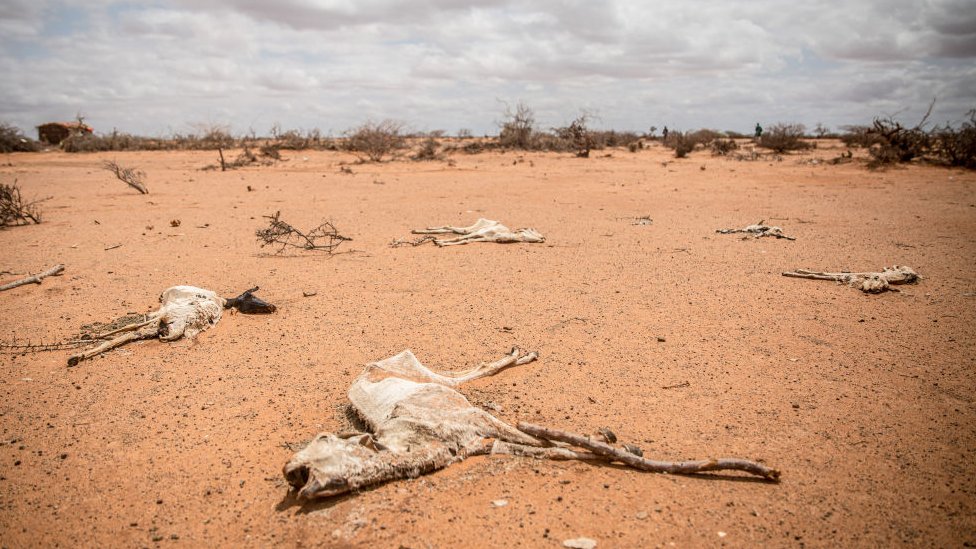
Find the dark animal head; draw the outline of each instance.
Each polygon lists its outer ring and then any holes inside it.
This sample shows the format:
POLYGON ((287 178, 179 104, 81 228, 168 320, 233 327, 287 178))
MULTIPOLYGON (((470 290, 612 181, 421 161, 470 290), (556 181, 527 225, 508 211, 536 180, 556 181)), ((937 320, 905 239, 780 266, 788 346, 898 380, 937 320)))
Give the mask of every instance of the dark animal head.
POLYGON ((245 291, 237 297, 227 299, 224 308, 235 308, 240 312, 246 314, 270 314, 276 311, 275 305, 266 302, 254 296, 253 292, 259 291, 259 287, 255 287, 245 291))

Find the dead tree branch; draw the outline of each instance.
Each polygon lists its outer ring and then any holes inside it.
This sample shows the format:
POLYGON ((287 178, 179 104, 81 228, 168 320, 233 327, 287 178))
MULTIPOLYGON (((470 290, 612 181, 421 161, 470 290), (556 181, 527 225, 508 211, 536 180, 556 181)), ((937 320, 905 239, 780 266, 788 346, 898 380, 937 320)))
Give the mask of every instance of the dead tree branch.
POLYGON ((103 169, 112 172, 116 178, 137 190, 142 194, 148 194, 148 190, 144 182, 145 173, 135 168, 129 168, 121 166, 113 160, 107 160, 103 162, 103 169))
POLYGON ((341 235, 333 224, 328 221, 324 221, 318 226, 307 232, 300 231, 286 222, 280 219, 280 210, 273 215, 264 217, 269 220, 269 227, 262 229, 258 229, 255 233, 262 247, 271 245, 279 247, 276 253, 280 253, 285 249, 289 247, 307 250, 322 250, 330 254, 334 253, 337 247, 344 241, 351 241, 351 238, 341 235))
POLYGON ((582 448, 637 469, 650 472, 677 474, 691 474, 711 471, 728 470, 743 471, 773 481, 778 481, 780 472, 757 462, 734 458, 725 458, 676 462, 650 460, 629 452, 580 435, 527 423, 520 422, 517 429, 530 435, 552 441, 562 442, 582 448))
POLYGON ((5 291, 24 285, 32 283, 40 284, 43 279, 50 276, 58 276, 64 271, 64 264, 59 264, 36 275, 29 276, 0 286, 0 291, 5 291))
POLYGON ((41 213, 37 206, 38 203, 47 199, 28 201, 24 199, 15 179, 14 184, 8 185, 0 185, 0 227, 24 225, 29 224, 32 222, 36 224, 41 222, 41 213))

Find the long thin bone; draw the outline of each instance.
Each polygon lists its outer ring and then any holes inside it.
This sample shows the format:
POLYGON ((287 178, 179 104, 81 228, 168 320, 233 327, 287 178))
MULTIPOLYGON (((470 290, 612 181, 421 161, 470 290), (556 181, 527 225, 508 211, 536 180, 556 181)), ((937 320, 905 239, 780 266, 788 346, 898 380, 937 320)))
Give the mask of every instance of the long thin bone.
POLYGON ((780 475, 779 471, 753 461, 735 458, 724 458, 675 462, 650 460, 580 435, 527 423, 519 422, 518 429, 533 436, 544 439, 563 442, 580 447, 637 469, 652 472, 678 474, 690 474, 710 471, 727 470, 743 471, 773 481, 778 481, 780 475))
POLYGON ((157 330, 154 328, 150 330, 142 329, 135 331, 128 331, 119 336, 96 347, 76 354, 69 357, 68 362, 68 366, 76 366, 80 361, 88 359, 125 344, 129 342, 134 341, 153 338, 157 336, 157 330))
POLYGON ((59 264, 36 275, 29 276, 0 286, 0 291, 8 290, 31 283, 40 284, 43 278, 51 276, 58 276, 63 272, 65 268, 63 264, 59 264))
POLYGON ((133 331, 158 321, 158 315, 148 315, 147 319, 143 321, 138 321, 121 327, 106 333, 95 336, 94 339, 105 339, 116 334, 124 332, 133 331))

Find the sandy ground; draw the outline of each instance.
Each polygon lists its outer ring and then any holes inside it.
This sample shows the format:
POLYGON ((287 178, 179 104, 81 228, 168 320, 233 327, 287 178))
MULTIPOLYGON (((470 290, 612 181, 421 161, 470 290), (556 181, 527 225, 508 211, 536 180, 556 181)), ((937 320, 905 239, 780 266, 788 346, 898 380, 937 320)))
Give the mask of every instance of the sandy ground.
POLYGON ((746 163, 698 154, 680 161, 661 148, 582 159, 557 154, 458 154, 455 164, 402 162, 352 166, 353 174, 340 173, 343 153, 292 152, 278 165, 223 172, 199 170, 216 160, 214 153, 29 154, 2 157, 0 182, 18 181, 27 196, 46 197, 44 224, 0 230, 0 282, 64 262, 65 275, 1 293, 0 338, 55 341, 73 338, 82 325, 154 309, 159 291, 176 283, 203 286, 230 297, 255 284, 280 311, 271 317, 230 314, 193 342, 139 342, 68 369, 68 351, 0 355, 0 541, 3 547, 72 546, 190 546, 559 547, 565 539, 586 536, 607 547, 698 546, 957 546, 976 542, 976 174, 925 166, 870 173, 859 163, 834 166, 810 161, 838 156, 840 144, 822 144, 816 152, 746 163), (478 457, 417 480, 394 482, 354 495, 302 505, 290 494, 280 468, 314 433, 347 429, 346 390, 365 364, 409 348, 432 369, 456 370, 499 357, 513 345, 540 352, 541 360, 465 386, 468 399, 512 423, 523 420, 585 433, 606 425, 650 456, 667 459, 731 456, 759 459, 784 471, 780 485, 735 476, 676 477, 601 466, 497 456, 478 457), (479 215, 542 231, 546 244, 392 248, 387 244, 418 226, 472 223, 479 215), (276 256, 257 245, 253 232, 275 211, 299 227, 327 218, 352 239, 334 256, 302 252, 276 256), (838 284, 785 278, 779 272, 793 268, 871 270, 898 263, 913 266, 925 280, 900 292, 871 296, 838 284), (151 195, 139 195, 99 168, 105 158, 145 169, 151 195), (795 242, 715 234, 717 228, 743 226, 761 219, 782 226, 795 242), (633 226, 632 219, 646 214, 654 223, 633 226))

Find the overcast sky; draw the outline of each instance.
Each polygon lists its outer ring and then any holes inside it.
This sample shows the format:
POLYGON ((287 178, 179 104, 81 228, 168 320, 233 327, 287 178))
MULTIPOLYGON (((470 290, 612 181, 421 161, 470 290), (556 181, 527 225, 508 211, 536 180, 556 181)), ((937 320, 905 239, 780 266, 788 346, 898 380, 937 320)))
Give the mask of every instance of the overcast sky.
POLYGON ((958 121, 976 104, 976 3, 972 0, 742 0, 479 1, 439 0, 163 0, 155 2, 0 0, 0 120, 19 126, 32 136, 36 124, 84 115, 97 132, 123 131, 151 135, 191 132, 204 125, 228 125, 236 134, 252 130, 265 136, 272 125, 337 133, 366 120, 397 119, 415 130, 495 132, 506 105, 521 101, 535 110, 540 127, 564 125, 583 110, 597 116, 597 127, 644 131, 652 125, 684 129, 707 128, 748 132, 755 123, 796 122, 831 126, 868 122, 878 114, 895 114, 913 124, 936 97, 935 122, 958 121))

